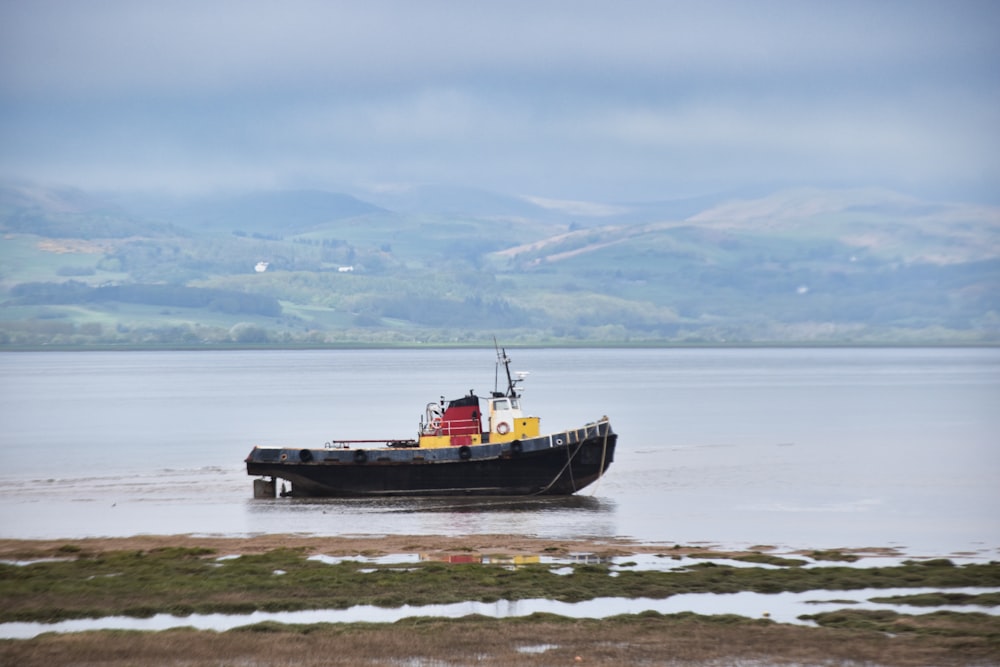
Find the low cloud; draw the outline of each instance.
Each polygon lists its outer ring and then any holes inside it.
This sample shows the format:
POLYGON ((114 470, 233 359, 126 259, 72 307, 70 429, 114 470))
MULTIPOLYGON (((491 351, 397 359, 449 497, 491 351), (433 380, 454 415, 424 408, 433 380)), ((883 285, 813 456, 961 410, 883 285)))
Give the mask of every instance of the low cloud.
POLYGON ((1000 13, 993 3, 855 2, 609 2, 415 3, 387 0, 364 3, 307 1, 269 2, 76 3, 65 0, 39 0, 31 3, 4 3, 0 17, 0 175, 108 187, 255 187, 303 182, 336 189, 363 182, 421 183, 444 182, 569 201, 653 199, 760 184, 857 184, 972 193, 996 192, 1000 173, 1000 47, 994 36, 1000 13))

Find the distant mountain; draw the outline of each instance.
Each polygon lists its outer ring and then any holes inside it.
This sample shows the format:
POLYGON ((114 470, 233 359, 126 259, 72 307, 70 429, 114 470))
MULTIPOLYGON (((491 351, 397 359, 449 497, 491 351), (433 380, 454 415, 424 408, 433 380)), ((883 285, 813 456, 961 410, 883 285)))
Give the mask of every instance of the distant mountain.
POLYGON ((359 194, 361 198, 398 213, 446 216, 464 216, 482 219, 532 220, 576 227, 592 227, 604 224, 629 224, 670 220, 682 220, 724 202, 734 199, 737 193, 716 193, 673 199, 637 202, 609 202, 559 199, 531 194, 511 195, 473 188, 431 185, 391 187, 359 194))
POLYGON ((40 186, 36 184, 23 184, 9 183, 0 185, 0 209, 5 212, 17 210, 35 210, 48 214, 121 213, 118 206, 78 189, 40 186))
POLYGON ((89 194, 77 190, 17 185, 0 188, 0 288, 0 343, 31 345, 245 342, 251 329, 256 343, 320 344, 349 341, 488 341, 492 334, 519 341, 589 341, 913 343, 995 343, 1000 341, 1000 208, 959 203, 931 202, 880 189, 826 190, 802 188, 759 196, 713 197, 646 203, 591 202, 438 187, 381 193, 371 201, 342 193, 302 190, 181 198, 89 194))
POLYGON ((396 213, 441 216, 461 216, 485 219, 535 219, 548 221, 565 219, 566 215, 560 211, 551 211, 522 197, 472 188, 430 185, 389 187, 362 194, 363 198, 396 213))
POLYGON ((73 188, 43 186, 34 184, 0 183, 0 231, 22 233, 54 238, 122 238, 132 236, 150 236, 177 233, 176 229, 167 224, 152 223, 126 210, 110 200, 73 188))
POLYGON ((654 222, 628 223, 615 216, 612 223, 567 232, 503 250, 500 255, 510 258, 520 257, 536 263, 558 261, 630 242, 656 247, 665 235, 676 235, 681 228, 701 233, 705 240, 703 251, 715 255, 721 246, 732 245, 735 237, 760 239, 752 245, 766 245, 769 238, 776 246, 790 242, 805 246, 831 242, 842 245, 847 256, 854 249, 888 259, 911 262, 946 263, 980 261, 1000 258, 1000 209, 987 206, 926 202, 885 190, 835 190, 799 189, 780 192, 762 198, 727 201, 685 218, 665 218, 654 222))
POLYGON ((686 219, 634 224, 611 224, 561 233, 497 251, 490 257, 499 272, 524 276, 520 284, 564 285, 561 306, 585 322, 626 322, 629 332, 647 330, 718 339, 808 339, 818 335, 861 340, 880 330, 882 336, 942 335, 925 333, 952 330, 955 337, 1000 334, 1000 208, 923 202, 889 192, 797 190, 722 204, 686 219), (596 309, 595 295, 615 298, 596 309))
POLYGON ((379 207, 346 194, 316 190, 278 190, 270 191, 180 197, 130 196, 120 198, 122 205, 152 220, 168 221, 197 233, 212 232, 226 233, 239 232, 276 236, 299 234, 329 222, 383 212, 379 207))
POLYGON ((986 260, 1000 257, 1000 208, 990 206, 926 201, 887 190, 870 188, 839 190, 799 189, 784 191, 760 198, 726 202, 690 217, 687 221, 703 228, 772 234, 825 237, 887 258, 934 263, 949 263, 986 260))

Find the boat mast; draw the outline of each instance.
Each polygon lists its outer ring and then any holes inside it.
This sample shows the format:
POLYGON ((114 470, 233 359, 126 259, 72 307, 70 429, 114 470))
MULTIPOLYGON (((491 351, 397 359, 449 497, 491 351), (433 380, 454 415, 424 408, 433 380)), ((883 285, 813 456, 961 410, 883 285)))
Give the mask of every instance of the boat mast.
MULTIPOLYGON (((507 355, 505 348, 500 348, 494 336, 494 342, 497 353, 497 372, 495 375, 498 375, 500 364, 504 364, 508 385, 506 396, 510 398, 519 398, 516 389, 516 382, 512 378, 509 367, 511 360, 507 355)), ((496 391, 498 380, 495 376, 495 385, 494 396, 504 396, 496 391)))

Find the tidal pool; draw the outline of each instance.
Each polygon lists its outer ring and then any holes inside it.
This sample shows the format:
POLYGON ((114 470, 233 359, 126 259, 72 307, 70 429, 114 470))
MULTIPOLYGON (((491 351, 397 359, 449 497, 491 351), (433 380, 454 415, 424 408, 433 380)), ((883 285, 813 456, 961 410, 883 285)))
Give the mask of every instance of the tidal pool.
POLYGON ((492 602, 465 601, 460 603, 389 608, 361 605, 344 609, 330 609, 287 612, 255 612, 248 614, 194 614, 187 616, 160 614, 147 618, 115 616, 92 619, 79 619, 50 623, 0 623, 0 639, 28 639, 48 632, 65 633, 110 629, 156 631, 185 627, 206 630, 222 631, 263 622, 298 624, 367 622, 372 623, 390 623, 412 617, 433 617, 456 618, 474 614, 496 618, 522 617, 537 613, 547 613, 573 618, 599 619, 619 615, 652 611, 664 614, 690 612, 702 615, 734 614, 751 618, 768 618, 776 622, 804 625, 814 625, 799 616, 845 609, 888 610, 906 614, 920 615, 937 611, 974 612, 1000 615, 1000 608, 971 605, 953 605, 922 607, 872 602, 870 598, 942 592, 976 594, 1000 592, 1000 588, 973 587, 941 589, 924 587, 793 592, 768 594, 751 592, 724 594, 705 593, 679 594, 664 599, 607 597, 571 603, 543 599, 503 600, 492 602))

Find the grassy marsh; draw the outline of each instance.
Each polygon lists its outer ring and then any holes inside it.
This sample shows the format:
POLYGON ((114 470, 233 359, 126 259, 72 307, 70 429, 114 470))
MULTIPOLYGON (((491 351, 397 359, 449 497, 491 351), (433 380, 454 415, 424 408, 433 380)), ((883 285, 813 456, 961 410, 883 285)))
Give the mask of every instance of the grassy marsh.
POLYGON ((401 565, 373 565, 369 562, 348 560, 332 564, 309 559, 304 549, 286 548, 222 559, 213 550, 200 547, 167 547, 148 550, 95 552, 60 550, 68 559, 21 565, 0 564, 0 622, 21 621, 49 622, 68 619, 120 615, 143 617, 162 612, 183 615, 194 613, 247 613, 254 610, 279 611, 346 608, 358 604, 392 607, 476 600, 486 602, 535 598, 572 602, 602 597, 637 597, 664 598, 681 593, 796 592, 811 590, 849 590, 866 588, 1000 586, 1000 562, 957 566, 948 561, 908 562, 898 566, 862 568, 840 566, 763 568, 730 566, 707 560, 676 571, 614 569, 604 563, 568 564, 572 574, 557 574, 546 564, 526 564, 513 568, 475 563, 420 562, 401 565))
MULTIPOLYGON (((124 540, 6 544, 0 555, 31 564, 0 564, 0 622, 39 621, 119 615, 185 614, 340 608, 361 604, 396 606, 478 600, 545 598, 570 602, 606 596, 663 598, 680 593, 763 592, 923 587, 1000 587, 1000 562, 960 565, 944 559, 862 568, 839 565, 840 558, 805 569, 802 559, 755 552, 741 554, 710 552, 678 547, 669 555, 651 548, 632 552, 662 555, 666 566, 674 555, 703 555, 704 561, 676 571, 653 571, 596 563, 502 565, 434 560, 396 564, 373 564, 363 558, 391 553, 426 553, 430 544, 409 536, 405 542, 317 542, 273 537, 244 541, 146 536, 124 540), (313 553, 358 557, 330 564, 308 558, 313 553), (772 567, 726 566, 728 558, 772 567)), ((712 664, 941 666, 1000 664, 1000 617, 978 613, 905 614, 847 609, 811 616, 819 627, 795 626, 731 615, 705 616, 648 612, 594 620, 539 614, 514 618, 408 618, 392 624, 348 623, 309 625, 262 623, 223 632, 176 629, 157 632, 101 631, 43 635, 27 640, 0 640, 0 664, 37 665, 279 665, 533 665, 712 664)), ((497 545, 515 541, 478 537, 442 545, 452 554, 502 553, 497 545)), ((521 554, 565 556, 581 550, 579 544, 521 542, 513 549, 521 554)), ((934 603, 996 605, 998 595, 987 593, 967 598, 943 591, 934 603)), ((933 604, 922 595, 892 598, 894 602, 933 604)), ((604 545, 605 554, 628 555, 625 545, 604 545)))

